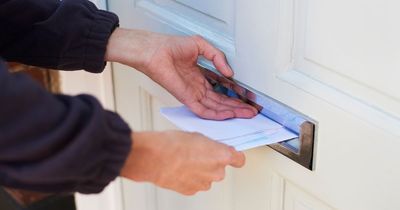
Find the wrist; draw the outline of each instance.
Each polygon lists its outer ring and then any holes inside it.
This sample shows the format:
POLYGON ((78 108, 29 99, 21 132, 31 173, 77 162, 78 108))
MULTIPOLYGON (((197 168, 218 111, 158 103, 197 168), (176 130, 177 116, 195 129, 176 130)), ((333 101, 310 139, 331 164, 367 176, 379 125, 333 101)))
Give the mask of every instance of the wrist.
POLYGON ((147 67, 150 62, 155 50, 162 44, 164 36, 160 34, 155 33, 146 31, 120 28, 116 28, 110 37, 107 47, 105 58, 106 61, 116 62, 130 66, 146 74, 147 67))
POLYGON ((116 28, 110 37, 107 47, 105 58, 107 61, 116 62, 128 65, 136 68, 140 66, 143 59, 141 53, 144 53, 139 49, 145 49, 147 41, 143 40, 147 38, 141 34, 139 31, 120 28, 116 28))
POLYGON ((153 171, 149 171, 149 165, 153 159, 157 157, 158 155, 157 149, 160 145, 153 141, 159 138, 157 132, 135 132, 130 135, 134 143, 132 144, 131 149, 123 167, 121 170, 120 174, 122 177, 130 179, 136 181, 145 181, 152 182, 156 179, 156 175, 153 171), (151 157, 151 159, 148 158, 151 157))

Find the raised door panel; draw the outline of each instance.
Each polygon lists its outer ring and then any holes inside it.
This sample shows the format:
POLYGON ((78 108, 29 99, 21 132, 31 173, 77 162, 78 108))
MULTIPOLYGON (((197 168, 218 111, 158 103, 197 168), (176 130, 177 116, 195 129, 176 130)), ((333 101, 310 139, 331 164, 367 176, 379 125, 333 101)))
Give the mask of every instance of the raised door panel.
POLYGON ((294 185, 290 183, 286 183, 285 186, 284 208, 284 210, 335 210, 329 206, 321 201, 320 201, 313 196, 301 190, 294 185))
POLYGON ((308 0, 301 1, 285 0, 281 2, 280 21, 280 33, 279 58, 281 62, 277 66, 280 72, 278 77, 336 106, 341 108, 374 125, 396 135, 400 135, 400 107, 399 85, 396 81, 400 78, 400 63, 400 28, 395 26, 400 15, 396 12, 400 7, 400 1, 386 1, 372 0, 366 1, 354 0, 350 1, 308 0))
MULTIPOLYGON (((184 0, 155 0, 154 2, 161 6, 168 11, 187 19, 192 21, 197 24, 201 24, 206 27, 215 30, 229 37, 232 37, 233 29, 234 5, 231 0, 212 1, 210 0, 206 1, 184 0)), ((141 5, 140 1, 137 5, 141 5)))
MULTIPOLYGON (((298 34, 299 40, 297 41, 302 52, 297 54, 296 62, 300 70, 310 75, 317 74, 327 74, 331 73, 346 78, 351 82, 360 84, 371 91, 375 91, 398 102, 400 98, 400 94, 396 86, 397 80, 400 76, 400 72, 392 69, 400 69, 400 40, 399 42, 400 31, 398 23, 400 4, 398 1, 389 1, 371 0, 365 1, 359 0, 347 1, 309 0, 298 4, 305 4, 298 7, 305 7, 306 13, 303 18, 306 23, 300 27, 304 27, 304 37, 298 34)), ((400 117, 400 106, 396 106, 395 114, 400 117)))
POLYGON ((396 18, 400 18, 400 14, 391 12, 400 4, 396 1, 360 1, 356 0, 346 1, 282 0, 280 4, 279 33, 276 68, 277 81, 271 93, 312 118, 318 122, 314 158, 314 169, 312 173, 306 172, 273 153, 268 154, 266 161, 275 170, 303 190, 339 209, 347 210, 370 209, 391 209, 395 206, 399 206, 399 201, 395 198, 400 185, 396 177, 400 175, 400 170, 393 167, 400 160, 392 155, 400 145, 400 120, 399 116, 400 104, 395 92, 391 91, 400 87, 393 79, 400 76, 398 70, 399 42, 392 34, 399 34, 398 30, 392 27, 396 18))
POLYGON ((134 18, 133 22, 137 27, 152 28, 156 31, 191 35, 196 34, 200 34, 218 46, 230 55, 235 55, 234 38, 234 26, 233 21, 234 19, 235 5, 231 0, 227 0, 215 2, 210 0, 201 2, 188 0, 137 0, 134 5, 136 13, 133 16, 134 18))

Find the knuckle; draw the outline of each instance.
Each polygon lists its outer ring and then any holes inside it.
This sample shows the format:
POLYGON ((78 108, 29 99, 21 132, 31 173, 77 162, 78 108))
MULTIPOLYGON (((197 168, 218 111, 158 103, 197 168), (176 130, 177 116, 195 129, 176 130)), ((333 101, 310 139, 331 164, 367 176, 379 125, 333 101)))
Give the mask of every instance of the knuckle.
POLYGON ((211 189, 212 184, 211 183, 207 183, 203 188, 204 191, 207 191, 211 189))
POLYGON ((185 191, 181 193, 184 195, 189 196, 195 195, 197 192, 198 191, 185 191))
POLYGON ((240 153, 241 155, 241 160, 242 166, 246 164, 246 155, 245 157, 244 153, 240 153))
POLYGON ((229 165, 231 161, 232 157, 232 155, 230 151, 229 150, 225 150, 221 155, 220 162, 221 164, 225 166, 225 165, 229 165))
POLYGON ((193 35, 192 37, 195 41, 199 42, 204 40, 202 36, 198 35, 193 35))
POLYGON ((246 161, 246 157, 245 157, 244 153, 240 152, 238 152, 236 156, 236 160, 238 167, 240 167, 244 166, 246 161))
POLYGON ((189 196, 195 195, 198 191, 199 190, 197 190, 192 186, 193 187, 189 187, 182 189, 179 191, 178 192, 184 195, 189 196))
POLYGON ((223 174, 220 174, 216 176, 214 180, 218 182, 222 181, 223 179, 224 181, 225 176, 224 172, 223 174))
POLYGON ((195 132, 190 132, 193 136, 200 137, 205 137, 202 133, 194 131, 195 132))
POLYGON ((226 59, 224 52, 222 52, 222 51, 217 49, 217 55, 222 58, 225 59, 226 59))
POLYGON ((199 183, 199 190, 202 191, 209 191, 207 190, 211 189, 212 182, 210 181, 204 181, 206 182, 199 183))

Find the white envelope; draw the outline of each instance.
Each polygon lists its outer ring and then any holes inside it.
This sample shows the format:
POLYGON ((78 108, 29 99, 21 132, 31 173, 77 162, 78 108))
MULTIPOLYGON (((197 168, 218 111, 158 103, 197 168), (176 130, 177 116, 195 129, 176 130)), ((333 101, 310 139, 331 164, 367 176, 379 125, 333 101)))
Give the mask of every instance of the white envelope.
POLYGON ((221 121, 207 120, 198 117, 194 114, 185 106, 179 107, 169 107, 161 109, 161 113, 171 122, 184 131, 198 132, 216 141, 235 147, 236 150, 241 151, 253 148, 267 145, 296 138, 298 137, 298 135, 288 130, 281 125, 270 119, 260 114, 251 119, 238 119, 238 118, 221 121))

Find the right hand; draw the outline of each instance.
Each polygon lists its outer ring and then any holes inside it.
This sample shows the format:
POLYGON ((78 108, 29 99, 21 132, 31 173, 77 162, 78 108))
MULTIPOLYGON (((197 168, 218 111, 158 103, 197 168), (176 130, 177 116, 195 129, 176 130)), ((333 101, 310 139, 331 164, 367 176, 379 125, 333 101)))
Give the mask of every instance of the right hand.
POLYGON ((245 155, 241 152, 237 152, 234 148, 211 140, 201 134, 178 131, 168 131, 164 132, 134 132, 132 136, 134 142, 131 151, 121 172, 121 176, 137 181, 145 181, 153 183, 160 187, 173 190, 185 195, 192 195, 200 191, 205 191, 210 189, 212 182, 224 180, 225 174, 225 167, 229 165, 235 167, 242 167, 245 162, 245 155))
POLYGON ((109 61, 119 62, 135 68, 141 71, 162 86, 182 103, 186 105, 192 112, 202 118, 216 120, 223 120, 231 118, 251 118, 258 114, 258 110, 242 101, 230 98, 215 92, 207 80, 197 64, 198 56, 203 56, 214 64, 217 70, 226 77, 233 77, 233 72, 226 60, 224 53, 199 36, 173 36, 138 30, 132 30, 117 28, 110 37, 105 58, 109 61))

